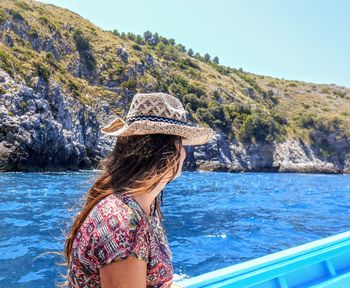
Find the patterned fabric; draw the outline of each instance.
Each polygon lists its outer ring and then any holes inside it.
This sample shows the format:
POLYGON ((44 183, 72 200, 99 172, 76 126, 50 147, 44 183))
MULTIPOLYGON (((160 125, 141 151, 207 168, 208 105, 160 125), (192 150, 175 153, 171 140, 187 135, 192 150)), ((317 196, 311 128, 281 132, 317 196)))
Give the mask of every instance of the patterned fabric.
POLYGON ((96 288, 101 287, 99 273, 99 268, 106 264, 124 259, 131 256, 141 259, 147 262, 147 287, 171 287, 173 275, 172 255, 166 235, 164 227, 155 208, 153 203, 151 209, 151 216, 147 215, 139 204, 132 196, 122 195, 116 193, 108 196, 95 205, 81 226, 73 242, 70 266, 69 265, 68 276, 69 288, 96 288))

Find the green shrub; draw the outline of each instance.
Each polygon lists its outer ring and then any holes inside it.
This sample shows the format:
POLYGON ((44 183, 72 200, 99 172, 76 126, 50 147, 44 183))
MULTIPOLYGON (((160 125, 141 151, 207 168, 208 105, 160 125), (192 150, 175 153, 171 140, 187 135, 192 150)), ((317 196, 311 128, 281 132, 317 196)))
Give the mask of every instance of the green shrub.
MULTIPOLYGON (((128 32, 126 37, 131 40, 134 41, 135 41, 136 37, 136 35, 134 33, 128 32)), ((116 33, 115 35, 117 35, 116 33)))
POLYGON ((1 13, 0 16, 0 24, 4 23, 6 21, 6 17, 4 17, 1 13))
POLYGON ((10 9, 9 12, 11 13, 14 20, 23 21, 24 21, 24 18, 19 11, 12 9, 10 9))
POLYGON ((175 47, 179 52, 186 53, 187 51, 185 46, 181 44, 177 44, 175 47))
POLYGON ((225 117, 223 106, 214 101, 212 101, 207 104, 208 108, 203 107, 199 107, 196 112, 196 114, 201 121, 206 122, 209 126, 217 128, 224 132, 224 133, 229 134, 232 130, 232 125, 231 127, 232 122, 231 119, 225 117))
POLYGON ((343 122, 340 118, 336 117, 330 118, 321 117, 317 119, 315 128, 318 130, 325 131, 323 132, 327 133, 335 132, 341 129, 343 122))
POLYGON ((238 104, 234 104, 235 109, 238 113, 243 114, 252 114, 252 110, 250 105, 248 104, 242 103, 244 104, 240 103, 236 103, 238 104))
POLYGON ((17 0, 13 2, 15 3, 14 4, 20 8, 24 10, 33 11, 33 9, 26 3, 22 1, 17 0))
POLYGON ((194 94, 200 97, 204 95, 205 95, 205 90, 197 84, 191 84, 180 74, 171 74, 170 77, 164 79, 160 79, 161 85, 163 88, 168 87, 168 91, 177 94, 177 95, 182 97, 183 95, 190 94, 194 94))
POLYGON ((142 51, 142 47, 137 44, 133 44, 132 47, 133 49, 138 51, 142 51))
POLYGON ((244 73, 240 72, 238 72, 237 75, 244 80, 250 85, 254 88, 254 90, 258 92, 259 93, 263 94, 265 91, 259 86, 258 85, 254 79, 250 76, 244 73))
POLYGON ((171 45, 167 45, 164 51, 163 56, 164 59, 172 61, 177 61, 179 57, 179 53, 177 49, 173 46, 171 45))
POLYGON ((281 125, 277 122, 269 115, 265 112, 260 111, 256 111, 252 114, 247 116, 244 121, 239 131, 239 137, 243 142, 256 143, 266 143, 271 142, 276 139, 282 133, 281 125))
POLYGON ((201 72, 198 71, 192 68, 189 68, 188 71, 187 71, 191 78, 196 78, 194 79, 200 80, 202 79, 202 75, 201 72))
POLYGON ((168 45, 169 44, 169 40, 166 38, 162 36, 159 36, 159 41, 165 43, 163 44, 168 45))
POLYGON ((152 39, 153 35, 151 31, 148 30, 144 32, 143 35, 144 40, 147 42, 152 39))
POLYGON ((189 58, 181 58, 178 62, 179 69, 180 68, 184 70, 188 69, 190 67, 196 69, 200 69, 200 67, 189 58))
POLYGON ((303 128, 314 128, 316 124, 316 118, 315 114, 312 113, 308 114, 303 113, 302 115, 301 113, 298 123, 298 125, 303 128))
POLYGON ((120 36, 120 32, 116 29, 114 29, 111 31, 112 33, 113 34, 116 36, 120 36))
POLYGON ((4 87, 0 86, 0 94, 3 94, 1 95, 6 94, 7 91, 6 90, 4 87))
POLYGON ((197 109, 196 115, 204 122, 209 123, 213 123, 215 120, 214 116, 206 109, 201 107, 197 109))
POLYGON ((275 122, 276 121, 279 125, 284 126, 282 125, 287 125, 288 123, 288 119, 284 116, 278 112, 274 111, 272 111, 271 116, 275 122))
POLYGON ((223 105, 224 113, 225 117, 233 121, 234 125, 235 126, 239 126, 242 124, 246 117, 252 113, 251 110, 250 106, 247 104, 233 103, 235 104, 230 103, 232 104, 225 104, 223 105))
POLYGON ((203 57, 201 56, 199 52, 196 52, 194 56, 194 58, 199 59, 197 60, 203 61, 203 57))
POLYGON ((163 42, 159 42, 156 46, 156 50, 159 54, 160 52, 160 55, 164 55, 161 53, 164 53, 166 46, 163 42))
POLYGON ((206 100, 201 99, 197 97, 197 95, 190 93, 192 94, 186 94, 184 97, 184 102, 186 106, 188 103, 188 107, 192 108, 190 110, 197 111, 199 107, 206 108, 208 107, 208 104, 206 100))
POLYGON ((189 84, 186 78, 185 78, 180 74, 173 74, 172 77, 174 82, 178 84, 179 84, 184 87, 188 87, 189 84))
POLYGON ((135 89, 137 86, 137 82, 135 78, 131 78, 131 77, 126 81, 122 82, 120 86, 124 88, 133 89, 135 89))
POLYGON ((126 68, 125 64, 119 63, 115 66, 114 74, 115 73, 118 75, 122 75, 126 69, 126 68))
POLYGON ((215 63, 210 63, 211 66, 217 70, 220 74, 225 75, 229 75, 231 72, 230 68, 226 67, 222 65, 219 65, 215 63))
POLYGON ((262 96, 265 100, 269 101, 272 105, 277 105, 279 102, 278 98, 275 96, 274 91, 269 89, 267 92, 263 91, 261 91, 262 96))
POLYGON ((49 28, 53 30, 57 30, 57 27, 51 20, 44 16, 41 16, 39 19, 40 22, 45 25, 49 27, 49 28))
POLYGON ((197 85, 189 84, 187 89, 188 93, 192 93, 198 95, 196 96, 201 97, 205 95, 205 91, 204 88, 200 87, 197 83, 197 85))
POLYGON ((58 63, 57 63, 55 58, 52 52, 47 52, 45 56, 45 59, 47 62, 48 63, 52 66, 57 69, 59 69, 59 67, 58 63))
POLYGON ((0 51, 0 68, 4 69, 7 72, 11 75, 13 75, 13 65, 12 65, 9 57, 4 51, 0 51))
POLYGON ((68 82, 68 87, 70 92, 75 96, 80 96, 81 93, 79 88, 73 81, 69 79, 68 82))
POLYGON ((38 76, 47 82, 48 82, 50 75, 50 71, 47 67, 40 63, 37 63, 35 64, 38 76))
POLYGON ((144 45, 145 43, 141 35, 136 35, 135 42, 140 45, 144 45))
MULTIPOLYGON (((183 95, 187 94, 187 89, 180 84, 174 82, 168 86, 168 90, 171 94, 175 94, 176 95, 182 100, 183 95)), ((163 84, 162 87, 164 87, 163 84)))
POLYGON ((322 131, 326 133, 329 133, 337 131, 341 129, 343 122, 340 118, 336 117, 333 118, 319 117, 312 113, 308 113, 310 114, 302 114, 299 119, 299 123, 297 124, 303 128, 307 128, 309 129, 322 131))
POLYGON ((210 62, 211 58, 211 56, 207 53, 205 53, 204 56, 204 61, 206 62, 210 62))
POLYGON ((168 41, 169 45, 174 46, 175 46, 175 40, 172 38, 168 39, 168 41))

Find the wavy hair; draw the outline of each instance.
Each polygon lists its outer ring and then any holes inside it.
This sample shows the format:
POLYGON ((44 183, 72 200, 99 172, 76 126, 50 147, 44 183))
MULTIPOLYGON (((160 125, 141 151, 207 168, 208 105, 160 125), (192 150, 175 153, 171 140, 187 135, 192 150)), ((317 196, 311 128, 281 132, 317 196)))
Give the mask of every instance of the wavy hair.
MULTIPOLYGON (((179 163, 182 146, 182 136, 166 134, 147 134, 145 135, 118 136, 114 148, 109 156, 102 160, 99 166, 102 167, 102 173, 95 181, 84 197, 82 207, 79 212, 75 217, 73 223, 65 241, 64 252, 57 253, 65 258, 63 263, 57 265, 69 267, 73 241, 80 227, 93 207, 104 198, 113 193, 119 193, 131 195, 135 195, 148 192, 155 188, 165 177, 171 170, 168 183, 174 179, 179 169, 179 163)), ((163 193, 163 189, 155 199, 155 209, 162 220, 163 216, 160 207, 162 203, 163 193)), ((57 287, 68 287, 68 275, 59 274, 66 280, 62 283, 56 283, 57 287)))

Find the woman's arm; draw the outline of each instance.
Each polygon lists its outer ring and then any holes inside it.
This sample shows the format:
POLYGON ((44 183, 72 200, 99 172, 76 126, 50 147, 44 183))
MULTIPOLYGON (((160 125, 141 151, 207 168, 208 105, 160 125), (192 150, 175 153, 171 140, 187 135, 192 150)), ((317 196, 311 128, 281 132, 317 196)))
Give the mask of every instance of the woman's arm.
POLYGON ((146 287, 147 264, 144 260, 138 259, 134 257, 129 257, 125 259, 105 265, 99 269, 101 284, 101 288, 139 288, 146 287))

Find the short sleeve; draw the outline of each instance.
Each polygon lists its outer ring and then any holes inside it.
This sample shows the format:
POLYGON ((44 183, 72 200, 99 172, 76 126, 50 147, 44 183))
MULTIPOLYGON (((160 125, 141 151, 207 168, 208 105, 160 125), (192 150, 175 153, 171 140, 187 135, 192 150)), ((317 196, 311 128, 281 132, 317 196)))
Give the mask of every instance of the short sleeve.
POLYGON ((96 268, 98 269, 107 264, 121 260, 131 256, 143 260, 148 264, 149 244, 148 223, 143 218, 139 219, 131 209, 126 212, 115 215, 110 215, 101 222, 97 230, 98 236, 98 241, 95 243, 93 251, 94 259, 96 264, 96 268))

